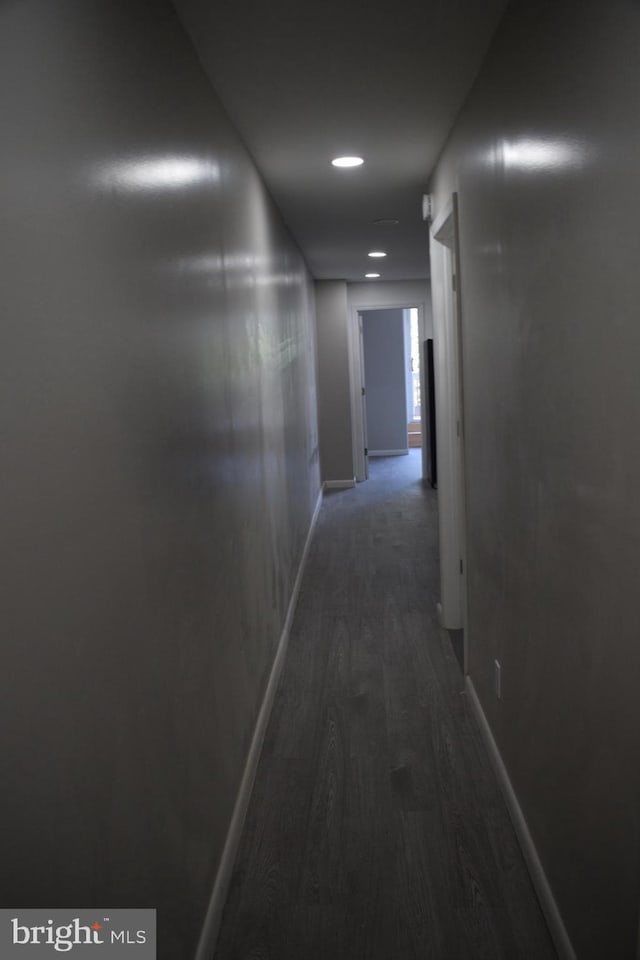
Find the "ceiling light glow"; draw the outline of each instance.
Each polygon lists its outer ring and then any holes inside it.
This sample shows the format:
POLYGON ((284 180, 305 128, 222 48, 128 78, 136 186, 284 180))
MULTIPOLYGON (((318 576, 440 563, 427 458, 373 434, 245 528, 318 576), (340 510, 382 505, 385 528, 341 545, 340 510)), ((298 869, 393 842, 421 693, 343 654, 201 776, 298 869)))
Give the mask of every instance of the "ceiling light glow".
POLYGON ((343 156, 332 159, 331 163, 333 166, 341 168, 347 168, 361 166, 364 162, 364 158, 357 156, 343 156))
POLYGON ((379 278, 381 274, 377 273, 367 273, 366 275, 365 273, 365 278, 373 279, 374 278, 379 278))
POLYGON ((383 258, 387 256, 386 252, 382 251, 373 251, 368 253, 369 258, 383 258))

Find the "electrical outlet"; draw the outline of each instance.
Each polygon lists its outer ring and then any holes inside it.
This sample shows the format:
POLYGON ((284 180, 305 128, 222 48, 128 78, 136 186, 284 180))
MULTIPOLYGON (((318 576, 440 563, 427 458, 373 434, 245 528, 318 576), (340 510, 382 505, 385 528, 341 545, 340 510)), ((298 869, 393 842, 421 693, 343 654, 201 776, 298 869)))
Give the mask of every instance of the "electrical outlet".
POLYGON ((494 661, 494 691, 497 699, 501 699, 501 664, 496 658, 494 661))

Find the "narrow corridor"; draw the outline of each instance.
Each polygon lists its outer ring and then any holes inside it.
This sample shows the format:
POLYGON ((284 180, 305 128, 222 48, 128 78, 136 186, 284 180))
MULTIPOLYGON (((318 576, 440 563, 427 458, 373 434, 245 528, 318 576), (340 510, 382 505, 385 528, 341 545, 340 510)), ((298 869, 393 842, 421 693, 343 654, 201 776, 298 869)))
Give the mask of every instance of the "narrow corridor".
POLYGON ((420 450, 412 450, 410 456, 373 460, 369 482, 325 496, 304 577, 284 671, 266 739, 218 942, 216 960, 418 960, 518 960, 545 960, 556 956, 498 787, 463 690, 463 678, 448 636, 435 620, 438 589, 436 494, 419 481, 420 450))

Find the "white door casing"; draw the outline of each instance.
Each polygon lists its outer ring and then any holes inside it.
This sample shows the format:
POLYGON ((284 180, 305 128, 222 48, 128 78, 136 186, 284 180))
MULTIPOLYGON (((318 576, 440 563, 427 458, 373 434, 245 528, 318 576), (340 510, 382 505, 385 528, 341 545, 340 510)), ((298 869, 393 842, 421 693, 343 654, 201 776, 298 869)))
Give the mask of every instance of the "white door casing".
POLYGON ((366 384, 364 354, 364 343, 363 320, 362 313, 358 311, 359 335, 360 375, 361 389, 361 406, 362 428, 362 444, 360 445, 363 452, 362 457, 364 480, 368 479, 368 438, 366 404, 366 384))
MULTIPOLYGON (((441 624, 448 629, 459 629, 465 627, 466 599, 466 557, 464 475, 464 437, 460 315, 458 289, 458 259, 457 198, 455 194, 438 216, 431 229, 430 248, 434 330, 434 349, 440 550, 441 595, 439 608, 441 624)), ((467 638, 465 634, 465 662, 467 649, 467 638)))

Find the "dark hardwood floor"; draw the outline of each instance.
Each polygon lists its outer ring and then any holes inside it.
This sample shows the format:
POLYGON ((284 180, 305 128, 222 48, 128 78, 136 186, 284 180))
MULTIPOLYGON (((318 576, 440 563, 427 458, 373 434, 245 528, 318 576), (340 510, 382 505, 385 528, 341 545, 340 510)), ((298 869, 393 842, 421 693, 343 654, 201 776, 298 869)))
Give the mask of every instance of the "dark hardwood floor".
POLYGON ((550 960, 556 956, 498 787, 463 690, 462 674, 447 633, 438 626, 437 494, 419 481, 420 450, 408 456, 372 461, 370 479, 353 490, 334 492, 325 497, 302 586, 285 668, 270 722, 220 933, 215 960, 516 960, 550 960))

